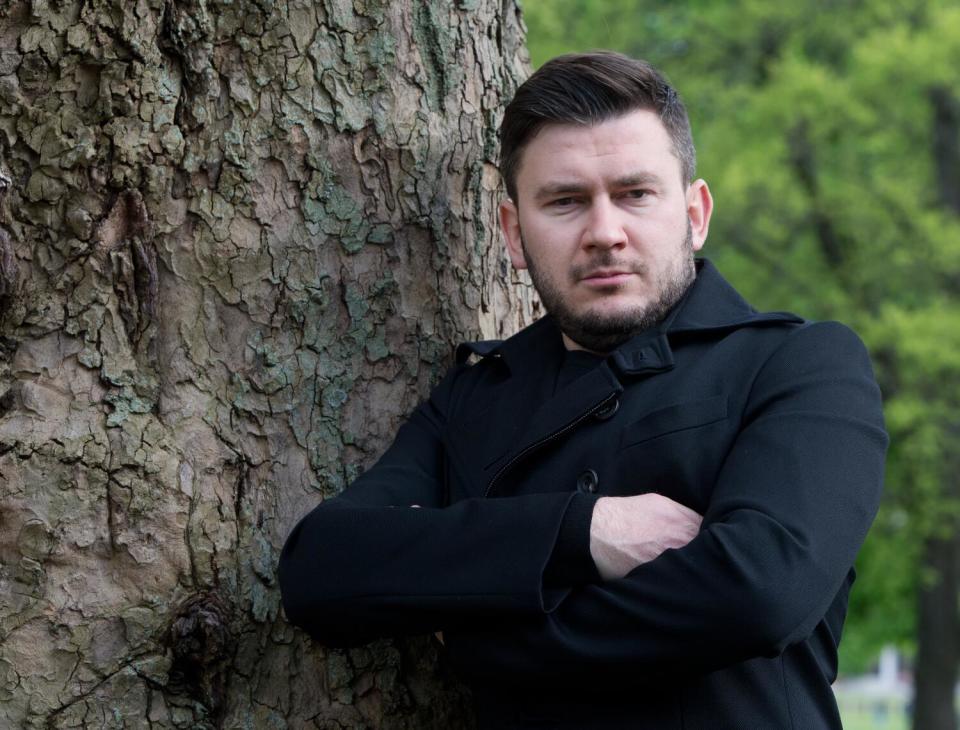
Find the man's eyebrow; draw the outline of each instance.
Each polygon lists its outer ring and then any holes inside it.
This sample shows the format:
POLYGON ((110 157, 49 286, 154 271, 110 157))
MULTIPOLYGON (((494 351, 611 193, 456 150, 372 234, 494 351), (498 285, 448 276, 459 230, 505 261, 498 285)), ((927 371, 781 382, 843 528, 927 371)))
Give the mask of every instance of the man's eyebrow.
POLYGON ((560 194, 580 194, 584 192, 588 189, 588 185, 574 181, 557 181, 559 182, 550 183, 540 187, 535 194, 535 200, 542 200, 560 194))
POLYGON ((639 172, 630 174, 617 178, 613 182, 614 186, 619 187, 630 187, 640 185, 659 185, 662 179, 654 173, 644 172, 639 172))

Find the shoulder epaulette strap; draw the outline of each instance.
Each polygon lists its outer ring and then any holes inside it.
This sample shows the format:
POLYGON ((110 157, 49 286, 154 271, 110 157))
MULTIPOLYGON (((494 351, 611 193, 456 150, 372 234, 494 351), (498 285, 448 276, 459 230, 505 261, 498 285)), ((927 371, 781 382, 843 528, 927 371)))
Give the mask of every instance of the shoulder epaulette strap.
POLYGON ((456 349, 456 360, 457 364, 462 364, 467 362, 471 355, 477 355, 483 358, 491 356, 499 348, 503 341, 501 340, 483 340, 485 341, 467 342, 459 344, 456 349))

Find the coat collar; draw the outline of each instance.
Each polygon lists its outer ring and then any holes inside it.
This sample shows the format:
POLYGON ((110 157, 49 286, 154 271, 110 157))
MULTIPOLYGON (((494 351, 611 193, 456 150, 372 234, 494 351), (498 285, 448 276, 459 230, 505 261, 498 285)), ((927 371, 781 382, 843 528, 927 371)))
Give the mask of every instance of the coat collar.
MULTIPOLYGON (((674 364, 670 341, 674 336, 687 333, 736 329, 742 327, 763 325, 769 323, 802 323, 804 319, 787 312, 757 312, 722 276, 708 259, 697 259, 697 277, 682 299, 659 325, 632 338, 613 351, 609 357, 618 370, 624 374, 637 375, 671 369, 674 364)), ((499 356, 511 371, 515 373, 542 359, 562 357, 564 350, 559 329, 551 316, 547 315, 502 343, 489 348, 489 354, 499 356)))
POLYGON ((741 296, 708 259, 697 259, 697 277, 687 293, 661 325, 669 335, 685 332, 730 329, 773 322, 784 322, 801 323, 803 319, 789 312, 759 312, 748 303, 741 296))
MULTIPOLYGON (((557 371, 563 364, 566 352, 559 329, 552 317, 545 316, 504 342, 489 341, 462 346, 457 358, 463 361, 471 352, 497 362, 509 371, 508 385, 491 409, 499 415, 485 415, 488 423, 515 422, 516 428, 491 430, 491 434, 502 432, 503 442, 488 447, 483 457, 484 495, 491 496, 509 488, 509 472, 527 454, 556 438, 619 397, 629 380, 671 370, 675 363, 670 340, 692 336, 686 333, 722 330, 773 322, 801 322, 796 316, 779 313, 760 314, 750 307, 706 260, 697 262, 697 277, 685 296, 658 326, 636 336, 617 348, 600 364, 558 390, 554 389, 557 371)), ((463 449, 474 458, 477 448, 472 439, 463 449)))

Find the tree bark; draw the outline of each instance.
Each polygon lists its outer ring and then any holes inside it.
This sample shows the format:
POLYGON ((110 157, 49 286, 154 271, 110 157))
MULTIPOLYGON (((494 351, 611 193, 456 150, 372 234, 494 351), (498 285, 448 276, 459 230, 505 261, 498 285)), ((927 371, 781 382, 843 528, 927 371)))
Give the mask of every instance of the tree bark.
POLYGON ((283 619, 274 575, 278 550, 293 523, 322 497, 336 493, 385 448, 397 426, 449 364, 453 342, 508 334, 534 316, 532 289, 512 274, 496 240, 495 207, 501 189, 494 161, 499 110, 525 72, 522 30, 514 0, 31 0, 0 6, 0 726, 53 728, 186 727, 448 728, 468 726, 465 693, 437 666, 437 653, 427 638, 336 653, 313 644, 283 619))

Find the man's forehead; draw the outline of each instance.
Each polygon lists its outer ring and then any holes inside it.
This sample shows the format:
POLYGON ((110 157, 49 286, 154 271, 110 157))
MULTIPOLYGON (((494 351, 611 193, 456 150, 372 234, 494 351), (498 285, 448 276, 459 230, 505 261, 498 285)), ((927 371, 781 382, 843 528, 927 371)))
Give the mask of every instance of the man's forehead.
POLYGON ((545 122, 530 139, 528 145, 542 139, 599 140, 614 137, 634 136, 638 134, 648 138, 669 139, 669 135, 658 114, 651 110, 639 109, 598 121, 589 123, 569 122, 545 122))
POLYGON ((613 177, 642 173, 658 175, 664 174, 663 167, 676 165, 678 160, 671 138, 657 115, 649 110, 641 110, 593 124, 546 123, 527 144, 521 155, 518 179, 533 170, 538 181, 544 177, 572 179, 594 164, 601 165, 613 177))

